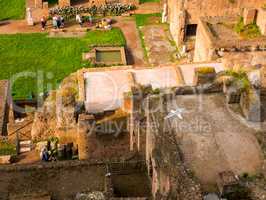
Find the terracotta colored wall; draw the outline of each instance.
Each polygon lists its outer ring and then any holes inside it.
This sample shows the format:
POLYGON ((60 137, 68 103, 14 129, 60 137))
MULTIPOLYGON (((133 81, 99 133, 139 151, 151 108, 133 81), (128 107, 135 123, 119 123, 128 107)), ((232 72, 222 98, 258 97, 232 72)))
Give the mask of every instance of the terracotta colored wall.
POLYGON ((233 0, 236 2, 231 4, 229 0, 214 0, 216 1, 210 0, 187 0, 184 6, 184 9, 186 9, 188 13, 188 19, 189 23, 197 23, 197 21, 198 17, 203 16, 220 16, 233 15, 237 14, 241 12, 243 8, 251 8, 249 7, 259 8, 266 4, 266 0, 233 0))
POLYGON ((260 28, 262 34, 265 35, 266 35, 266 10, 264 9, 260 9, 258 12, 257 18, 257 22, 256 22, 257 24, 260 28))
POLYGON ((182 25, 182 15, 179 14, 182 10, 186 12, 186 23, 193 24, 197 24, 199 17, 208 16, 221 16, 236 15, 241 13, 244 8, 254 7, 255 8, 259 8, 266 4, 266 0, 233 0, 236 2, 231 4, 229 0, 172 0, 168 0, 168 20, 170 24, 170 30, 173 37, 177 44, 180 45, 182 44, 182 39, 184 36, 185 24, 182 25))

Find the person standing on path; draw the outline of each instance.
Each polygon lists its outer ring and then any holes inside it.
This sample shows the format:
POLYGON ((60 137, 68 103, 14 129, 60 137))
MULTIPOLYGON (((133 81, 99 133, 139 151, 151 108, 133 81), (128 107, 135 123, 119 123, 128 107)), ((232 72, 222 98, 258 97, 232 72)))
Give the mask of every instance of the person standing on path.
POLYGON ((56 18, 57 28, 60 29, 61 25, 61 16, 58 15, 56 18))
POLYGON ((46 26, 47 21, 46 20, 45 16, 44 15, 41 19, 41 23, 42 31, 44 31, 46 26))
POLYGON ((81 16, 78 14, 76 16, 76 20, 79 24, 81 28, 83 24, 83 22, 81 16))
POLYGON ((53 16, 52 20, 54 30, 55 29, 57 29, 57 17, 55 16, 53 16))

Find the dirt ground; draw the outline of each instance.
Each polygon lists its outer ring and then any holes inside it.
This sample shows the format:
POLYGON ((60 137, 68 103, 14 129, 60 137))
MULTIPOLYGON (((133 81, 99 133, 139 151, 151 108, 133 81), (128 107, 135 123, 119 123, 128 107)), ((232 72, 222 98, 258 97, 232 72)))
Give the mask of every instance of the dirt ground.
POLYGON ((36 150, 34 150, 29 152, 23 153, 18 155, 18 162, 17 160, 16 164, 30 164, 37 163, 41 162, 39 152, 36 150))
POLYGON ((122 175, 114 175, 112 178, 112 184, 113 182, 115 196, 120 197, 149 197, 150 195, 150 185, 148 177, 145 173, 134 173, 136 174, 122 175))
POLYGON ((162 11, 161 4, 158 2, 149 2, 142 4, 138 5, 138 9, 133 12, 135 14, 144 14, 159 13, 162 11))
POLYGON ((129 65, 133 65, 135 67, 142 67, 148 64, 145 62, 144 53, 142 48, 140 39, 138 31, 136 25, 134 17, 117 17, 115 18, 116 22, 114 25, 115 27, 119 27, 122 31, 126 39, 127 43, 127 60, 129 65))
POLYGON ((64 167, 60 168, 55 167, 49 168, 31 170, 30 167, 26 170, 16 171, 6 171, 0 170, 0 200, 7 200, 6 195, 17 194, 29 194, 33 193, 44 192, 49 193, 54 200, 72 200, 77 193, 88 190, 100 191, 104 191, 104 178, 106 173, 105 168, 97 165, 93 166, 84 165, 74 166, 68 166, 67 162, 64 167))

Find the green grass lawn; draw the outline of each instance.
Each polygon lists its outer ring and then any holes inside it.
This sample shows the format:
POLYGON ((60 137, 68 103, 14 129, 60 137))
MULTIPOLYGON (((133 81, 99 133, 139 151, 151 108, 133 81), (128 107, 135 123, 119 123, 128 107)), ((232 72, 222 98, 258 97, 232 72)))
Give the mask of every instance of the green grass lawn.
POLYGON ((161 23, 161 13, 155 13, 153 14, 137 14, 135 15, 136 23, 138 27, 152 24, 156 24, 161 23))
POLYGON ((33 34, 0 35, 0 79, 8 79, 17 77, 12 89, 14 99, 19 99, 30 98, 31 94, 35 95, 57 87, 61 80, 72 72, 74 72, 86 64, 82 60, 82 53, 89 50, 89 45, 112 45, 121 46, 125 45, 125 39, 123 34, 120 29, 114 29, 110 31, 91 31, 83 38, 49 38, 44 34, 39 33, 33 34), (42 84, 37 87, 37 73, 38 75, 38 80, 44 80, 42 84))
POLYGON ((24 18, 25 14, 25 1, 27 0, 0 0, 0 9, 1 7, 0 16, 0 20, 13 19, 20 19, 24 18))

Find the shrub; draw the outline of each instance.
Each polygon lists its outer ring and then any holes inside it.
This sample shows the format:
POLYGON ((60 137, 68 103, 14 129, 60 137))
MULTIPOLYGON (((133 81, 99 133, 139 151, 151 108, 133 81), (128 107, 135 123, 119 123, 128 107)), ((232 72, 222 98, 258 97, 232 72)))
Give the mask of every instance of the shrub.
POLYGON ((254 23, 246 25, 244 25, 244 20, 242 16, 237 23, 234 28, 235 32, 236 32, 242 36, 246 38, 251 38, 249 39, 255 38, 261 36, 261 33, 259 27, 254 23))
POLYGON ((234 28, 235 30, 235 32, 240 33, 244 31, 244 26, 245 28, 244 24, 244 20, 242 16, 237 23, 234 28))
POLYGON ((201 74, 206 74, 215 73, 215 69, 212 67, 199 67, 198 69, 197 67, 197 72, 201 74))
POLYGON ((16 155, 16 146, 7 142, 1 141, 0 142, 0 156, 5 155, 16 155))
POLYGON ((251 84, 248 78, 248 76, 247 71, 246 71, 242 69, 229 69, 231 70, 227 70, 219 75, 218 76, 218 80, 222 77, 226 85, 235 87, 236 88, 241 92, 249 92, 251 87, 251 84))
POLYGON ((103 16, 110 15, 118 16, 128 11, 130 11, 136 9, 136 7, 135 5, 116 3, 118 4, 109 4, 98 6, 98 7, 94 5, 95 6, 89 7, 72 7, 72 6, 60 8, 54 8, 49 10, 49 15, 55 15, 55 14, 63 16, 65 19, 69 19, 73 18, 78 14, 88 13, 93 16, 97 15, 98 14, 103 16))
POLYGON ((245 30, 243 31, 243 35, 246 37, 251 39, 254 38, 261 36, 261 33, 259 27, 254 23, 255 24, 250 24, 245 26, 245 30))

